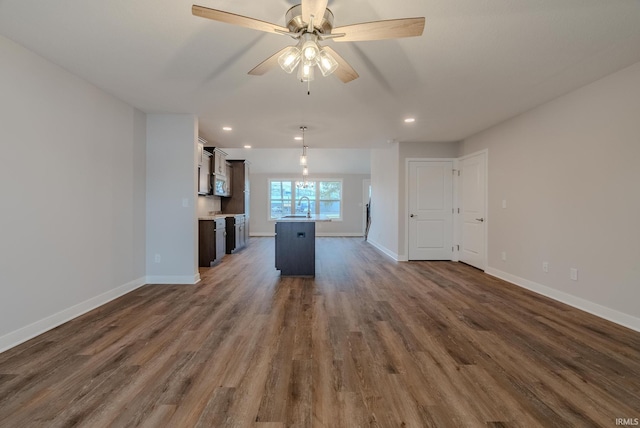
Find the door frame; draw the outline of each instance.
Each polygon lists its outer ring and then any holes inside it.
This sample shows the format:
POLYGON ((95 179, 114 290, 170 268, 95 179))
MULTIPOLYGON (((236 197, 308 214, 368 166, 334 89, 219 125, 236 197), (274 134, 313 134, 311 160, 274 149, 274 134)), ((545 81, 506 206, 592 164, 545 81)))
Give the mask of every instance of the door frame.
MULTIPOLYGON (((451 161, 453 164, 454 171, 458 171, 458 158, 405 158, 405 180, 404 233, 405 238, 404 247, 404 261, 409 261, 409 222, 408 217, 410 209, 409 198, 410 198, 409 185, 409 163, 417 161, 420 162, 436 162, 451 161)), ((458 247, 454 244, 459 241, 458 237, 459 233, 457 229, 459 228, 459 222, 455 216, 459 216, 457 212, 457 207, 459 207, 458 182, 458 178, 455 173, 453 176, 453 189, 452 202, 454 210, 452 222, 454 250, 451 259, 453 261, 458 261, 458 247)))
POLYGON ((364 238, 366 231, 366 214, 367 208, 366 206, 369 202, 370 193, 369 193, 371 186, 371 178, 367 179, 363 179, 362 200, 361 207, 362 205, 362 214, 361 218, 365 219, 362 226, 362 235, 364 238))
MULTIPOLYGON (((488 231, 490 224, 490 219, 488 215, 489 207, 489 179, 488 181, 489 171, 488 166, 489 153, 488 149, 483 149, 466 155, 465 155, 458 158, 459 163, 457 168, 459 173, 461 164, 465 159, 480 155, 483 155, 485 175, 484 180, 484 188, 485 192, 484 199, 484 230, 484 244, 483 271, 486 271, 488 267, 488 231)), ((463 228, 463 216, 458 213, 458 218, 455 222, 456 224, 457 234, 456 239, 459 244, 462 244, 463 240, 462 232, 463 228)), ((462 194, 460 191, 456 191, 457 208, 462 205, 462 194)), ((459 187, 460 185, 460 179, 458 175, 455 181, 459 187)))

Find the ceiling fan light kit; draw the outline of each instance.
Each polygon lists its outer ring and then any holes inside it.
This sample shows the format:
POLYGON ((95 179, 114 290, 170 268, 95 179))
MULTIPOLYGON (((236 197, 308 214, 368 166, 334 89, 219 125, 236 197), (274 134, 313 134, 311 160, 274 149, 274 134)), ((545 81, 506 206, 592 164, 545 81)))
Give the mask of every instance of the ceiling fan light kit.
POLYGON ((302 82, 309 82, 314 80, 314 64, 309 61, 304 61, 300 66, 298 70, 298 76, 297 74, 298 79, 302 82))
POLYGON ((288 73, 292 73, 300 63, 298 79, 304 82, 313 80, 314 74, 313 67, 317 66, 325 78, 336 70, 339 64, 328 51, 326 48, 320 48, 317 42, 318 35, 306 33, 300 37, 299 45, 287 47, 278 58, 278 63, 283 70, 288 73))
POLYGON ((306 83, 313 80, 315 66, 319 68, 324 77, 334 73, 343 83, 347 83, 359 77, 358 73, 334 50, 327 46, 323 47, 317 42, 331 39, 337 42, 377 40, 419 36, 423 33, 425 17, 377 21, 350 25, 333 29, 334 14, 327 7, 328 0, 301 0, 301 4, 292 7, 285 13, 286 27, 228 12, 212 9, 197 5, 192 6, 192 15, 249 28, 264 32, 287 35, 299 41, 296 45, 283 48, 265 60, 249 72, 250 75, 261 75, 278 65, 287 73, 291 73, 298 67, 298 79, 306 83))
POLYGON ((299 63, 301 58, 301 53, 300 49, 296 46, 291 46, 286 48, 282 54, 278 58, 278 62, 281 68, 286 72, 290 74, 295 70, 299 63))
POLYGON ((338 67, 338 63, 328 52, 326 48, 323 48, 318 55, 317 65, 321 72, 324 77, 328 76, 335 71, 338 67))

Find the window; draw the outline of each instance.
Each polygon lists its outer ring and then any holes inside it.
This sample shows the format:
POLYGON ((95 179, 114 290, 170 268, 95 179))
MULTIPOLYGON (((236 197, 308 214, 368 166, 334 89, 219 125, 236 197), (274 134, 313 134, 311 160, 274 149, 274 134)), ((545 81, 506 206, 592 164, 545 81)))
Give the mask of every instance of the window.
POLYGON ((301 182, 293 180, 283 180, 271 179, 269 182, 270 190, 269 205, 270 219, 276 219, 286 215, 305 215, 308 210, 311 214, 324 215, 334 220, 342 220, 342 180, 330 179, 332 180, 325 180, 309 181, 307 187, 301 186, 301 182))
POLYGON ((270 218, 278 218, 291 213, 292 199, 293 195, 292 190, 292 181, 276 181, 270 180, 270 218))
POLYGON ((320 181, 318 184, 318 193, 319 213, 323 214, 332 219, 341 219, 342 195, 342 181, 320 181))

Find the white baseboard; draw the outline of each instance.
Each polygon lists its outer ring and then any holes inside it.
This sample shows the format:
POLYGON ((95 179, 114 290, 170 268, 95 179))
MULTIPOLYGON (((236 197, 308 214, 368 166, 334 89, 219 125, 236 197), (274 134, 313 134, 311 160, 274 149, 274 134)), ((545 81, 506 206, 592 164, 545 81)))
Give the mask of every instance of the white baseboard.
POLYGON ((316 233, 316 237, 362 237, 365 236, 361 233, 342 233, 338 232, 328 233, 320 232, 322 233, 316 233))
POLYGON ((374 241, 368 240, 367 242, 375 248, 384 254, 396 261, 400 261, 399 258, 398 254, 388 249, 382 245, 374 241))
POLYGON ((192 285, 198 283, 200 280, 200 275, 201 274, 197 273, 191 276, 189 275, 162 275, 146 276, 146 284, 183 284, 192 285))
POLYGON ((640 318, 635 317, 575 296, 519 277, 493 268, 486 268, 485 273, 504 280, 529 290, 553 299, 571 306, 615 323, 640 332, 640 318))
MULTIPOLYGON (((364 237, 363 233, 359 232, 352 233, 350 232, 340 233, 342 232, 335 232, 331 233, 316 233, 316 237, 364 237)), ((250 237, 274 237, 276 233, 260 232, 251 233, 250 237)))
POLYGON ((58 326, 109 302, 142 286, 145 285, 145 278, 142 277, 77 304, 26 326, 0 337, 0 352, 3 352, 58 326))

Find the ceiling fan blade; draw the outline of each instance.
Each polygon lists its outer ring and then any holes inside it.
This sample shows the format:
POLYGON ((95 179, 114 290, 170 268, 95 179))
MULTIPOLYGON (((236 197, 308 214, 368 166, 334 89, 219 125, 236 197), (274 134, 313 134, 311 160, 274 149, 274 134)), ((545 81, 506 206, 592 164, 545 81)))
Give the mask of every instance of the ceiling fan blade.
POLYGON ((314 24, 319 24, 324 16, 325 11, 327 7, 328 0, 302 0, 301 4, 302 12, 302 18, 303 22, 308 24, 312 15, 314 16, 314 24))
POLYGON ((338 54, 335 50, 328 46, 324 46, 322 49, 327 51, 338 63, 338 68, 332 73, 337 77, 344 83, 347 83, 359 77, 358 73, 347 63, 345 59, 338 54))
POLYGON ((260 31, 279 34, 288 33, 290 29, 275 24, 223 11, 212 9, 197 5, 192 5, 192 15, 223 22, 248 28, 260 31))
POLYGON ((277 66, 279 66, 278 62, 278 58, 285 50, 289 48, 289 46, 287 46, 277 52, 265 60, 248 72, 249 75, 255 75, 259 76, 264 74, 277 66))
POLYGON ((425 22, 425 17, 419 17, 417 18, 410 18, 387 20, 356 24, 334 28, 332 34, 344 33, 344 36, 332 39, 337 42, 378 40, 419 36, 423 33, 425 22))

